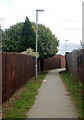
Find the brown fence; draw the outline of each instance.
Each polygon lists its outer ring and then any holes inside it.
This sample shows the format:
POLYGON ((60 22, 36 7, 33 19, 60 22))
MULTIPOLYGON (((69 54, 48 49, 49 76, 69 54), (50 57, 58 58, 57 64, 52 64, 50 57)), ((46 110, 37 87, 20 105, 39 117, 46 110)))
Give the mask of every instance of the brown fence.
POLYGON ((74 75, 81 80, 81 81, 84 85, 84 49, 79 51, 75 50, 72 52, 66 55, 66 65, 67 71, 68 71, 74 75))
POLYGON ((61 68, 65 68, 65 56, 62 56, 61 54, 61 68))
MULTIPOLYGON (((2 87, 3 85, 2 90, 2 101, 4 102, 14 94, 18 88, 22 87, 27 81, 35 75, 35 58, 31 57, 31 56, 15 53, 7 53, 4 52, 0 53, 1 55, 2 53, 2 87)), ((40 72, 42 70, 49 70, 59 68, 63 67, 62 66, 61 63, 62 65, 61 57, 57 57, 59 58, 52 58, 44 59, 40 60, 39 58, 38 63, 38 72, 40 72)))
POLYGON ((0 51, 0 106, 2 103, 2 53, 0 51))
POLYGON ((49 70, 59 68, 61 68, 61 59, 59 58, 47 58, 49 59, 44 59, 43 62, 43 69, 45 70, 49 70))
POLYGON ((2 98, 3 102, 7 100, 15 91, 26 83, 30 78, 34 76, 35 72, 35 59, 33 57, 26 55, 19 54, 15 53, 2 53, 2 87, 3 85, 2 92, 2 98))
POLYGON ((65 56, 61 55, 57 55, 52 57, 54 57, 54 58, 62 60, 61 61, 61 68, 65 68, 65 56))

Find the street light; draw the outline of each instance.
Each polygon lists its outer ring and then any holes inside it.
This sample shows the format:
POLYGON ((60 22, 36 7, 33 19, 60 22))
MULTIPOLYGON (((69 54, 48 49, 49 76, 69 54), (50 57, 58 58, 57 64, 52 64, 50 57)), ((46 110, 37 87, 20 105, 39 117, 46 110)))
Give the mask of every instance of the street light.
POLYGON ((66 42, 69 40, 65 40, 65 56, 66 54, 66 42))
POLYGON ((37 9, 36 12, 36 59, 35 72, 35 81, 37 81, 37 38, 38 26, 38 12, 43 12, 45 10, 37 9))

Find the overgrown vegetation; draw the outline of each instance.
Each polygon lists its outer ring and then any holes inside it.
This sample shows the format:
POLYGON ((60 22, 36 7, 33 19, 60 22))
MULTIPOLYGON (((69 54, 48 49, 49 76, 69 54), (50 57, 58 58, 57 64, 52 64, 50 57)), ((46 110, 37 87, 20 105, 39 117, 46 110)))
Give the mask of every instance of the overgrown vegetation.
MULTIPOLYGON (((21 52, 21 54, 29 55, 35 57, 36 56, 36 52, 32 51, 34 50, 30 48, 25 51, 21 52)), ((39 53, 37 51, 37 58, 39 58, 39 53)))
POLYGON ((79 81, 76 77, 66 71, 62 72, 60 74, 63 80, 66 87, 66 88, 70 94, 73 99, 74 102, 76 106, 81 119, 84 119, 84 96, 83 92, 84 94, 84 89, 82 83, 80 82, 79 81))
POLYGON ((14 103, 13 104, 10 110, 8 110, 7 115, 6 113, 5 118, 27 118, 26 112, 28 112, 30 108, 31 108, 34 103, 34 101, 36 98, 35 97, 38 93, 38 87, 39 89, 42 82, 43 78, 44 79, 47 72, 45 72, 39 75, 38 76, 38 81, 37 82, 33 81, 35 80, 33 79, 26 84, 26 89, 25 90, 21 95, 20 99, 14 103))

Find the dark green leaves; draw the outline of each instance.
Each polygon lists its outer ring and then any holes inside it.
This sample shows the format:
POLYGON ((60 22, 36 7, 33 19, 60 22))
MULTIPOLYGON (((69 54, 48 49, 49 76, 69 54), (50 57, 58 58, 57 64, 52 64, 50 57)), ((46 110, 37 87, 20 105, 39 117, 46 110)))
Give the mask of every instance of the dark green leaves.
MULTIPOLYGON (((8 29, 5 30, 5 32, 3 32, 3 39, 2 46, 3 44, 2 50, 6 52, 20 52, 25 51, 29 48, 33 49, 35 52, 36 44, 36 27, 35 23, 30 22, 28 18, 29 17, 26 17, 25 22, 21 23, 17 23, 17 24, 12 26, 8 29)), ((38 25, 38 52, 40 56, 40 58, 46 58, 51 57, 57 53, 58 52, 58 48, 57 48, 59 44, 59 40, 56 40, 58 39, 54 36, 56 35, 53 35, 49 28, 47 28, 43 25, 38 25)))

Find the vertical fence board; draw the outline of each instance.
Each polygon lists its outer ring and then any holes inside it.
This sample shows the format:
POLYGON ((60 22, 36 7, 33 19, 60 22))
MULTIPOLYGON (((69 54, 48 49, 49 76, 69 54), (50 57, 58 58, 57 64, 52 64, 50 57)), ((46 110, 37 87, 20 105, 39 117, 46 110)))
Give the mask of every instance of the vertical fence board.
POLYGON ((15 53, 2 53, 2 86, 3 84, 2 93, 2 101, 5 102, 9 97, 10 99, 11 94, 12 96, 14 92, 19 88, 25 84, 29 79, 35 75, 35 59, 33 57, 26 55, 19 54, 15 53))
POLYGON ((80 81, 84 84, 84 49, 83 49, 79 51, 75 50, 72 52, 66 55, 67 69, 67 71, 71 73, 77 77, 77 79, 78 77, 80 81))

